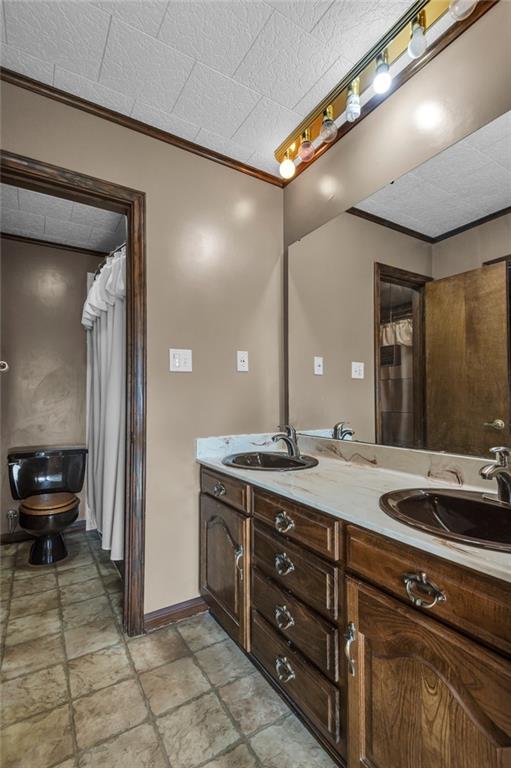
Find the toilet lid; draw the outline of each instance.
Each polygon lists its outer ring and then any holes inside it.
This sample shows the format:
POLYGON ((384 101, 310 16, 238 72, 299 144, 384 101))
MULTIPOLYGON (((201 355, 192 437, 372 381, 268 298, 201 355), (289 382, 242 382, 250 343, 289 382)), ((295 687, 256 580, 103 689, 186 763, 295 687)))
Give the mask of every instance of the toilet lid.
POLYGON ((46 493, 30 496, 23 500, 21 504, 21 508, 32 514, 36 514, 45 515, 62 513, 70 510, 79 503, 79 499, 75 494, 68 492, 59 492, 57 493, 46 493))

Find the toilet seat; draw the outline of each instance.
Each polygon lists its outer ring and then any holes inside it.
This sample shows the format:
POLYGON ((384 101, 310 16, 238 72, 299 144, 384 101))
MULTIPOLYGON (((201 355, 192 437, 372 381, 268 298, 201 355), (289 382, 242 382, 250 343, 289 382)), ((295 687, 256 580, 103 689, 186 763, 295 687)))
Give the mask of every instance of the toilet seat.
POLYGON ((30 515, 38 515, 45 516, 63 513, 70 511, 79 503, 79 499, 75 494, 67 492, 58 492, 56 493, 47 493, 39 494, 28 497, 21 502, 20 510, 30 515))

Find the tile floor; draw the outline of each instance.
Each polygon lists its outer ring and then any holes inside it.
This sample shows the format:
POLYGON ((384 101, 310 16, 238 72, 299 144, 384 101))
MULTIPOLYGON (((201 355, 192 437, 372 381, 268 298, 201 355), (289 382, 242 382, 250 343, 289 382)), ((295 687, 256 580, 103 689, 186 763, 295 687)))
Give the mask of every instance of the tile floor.
POLYGON ((69 558, 56 566, 35 570, 26 564, 28 543, 0 547, 2 655, 1 668, 1 763, 3 768, 225 768, 333 768, 333 763, 275 693, 208 613, 138 638, 126 638, 121 629, 121 581, 94 533, 68 535, 69 558))

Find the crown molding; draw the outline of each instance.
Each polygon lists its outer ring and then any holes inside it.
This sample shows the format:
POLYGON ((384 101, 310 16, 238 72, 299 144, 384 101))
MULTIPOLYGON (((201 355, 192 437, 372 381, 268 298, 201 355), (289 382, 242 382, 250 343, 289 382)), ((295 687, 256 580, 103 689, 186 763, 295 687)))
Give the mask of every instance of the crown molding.
POLYGON ((110 253, 101 251, 74 246, 64 244, 15 234, 0 232, 0 238, 7 240, 19 242, 31 245, 55 248, 64 250, 93 256, 103 260, 110 253))

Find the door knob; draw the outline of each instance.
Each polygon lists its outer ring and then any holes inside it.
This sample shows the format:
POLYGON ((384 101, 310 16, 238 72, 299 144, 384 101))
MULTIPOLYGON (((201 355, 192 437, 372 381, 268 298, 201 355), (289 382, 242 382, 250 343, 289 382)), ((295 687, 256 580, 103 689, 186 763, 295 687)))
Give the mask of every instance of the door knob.
POLYGON ((505 426, 505 422, 501 419, 495 419, 491 422, 485 422, 484 421, 483 426, 491 428, 498 431, 504 430, 505 426))
POLYGON ((9 364, 5 361, 1 360, 3 361, 0 361, 0 372, 7 372, 9 369, 9 364))

